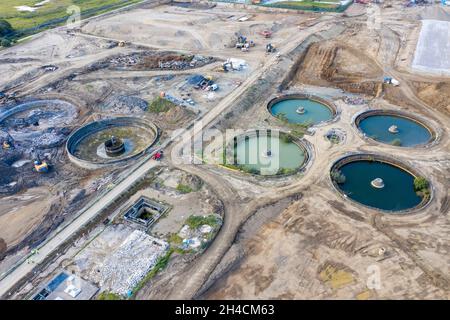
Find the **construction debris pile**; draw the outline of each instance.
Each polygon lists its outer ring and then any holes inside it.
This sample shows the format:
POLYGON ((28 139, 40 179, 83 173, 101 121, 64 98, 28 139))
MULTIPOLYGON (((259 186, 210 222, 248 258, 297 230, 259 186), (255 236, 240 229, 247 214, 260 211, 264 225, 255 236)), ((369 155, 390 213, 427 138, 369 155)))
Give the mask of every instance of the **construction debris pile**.
POLYGON ((179 246, 180 249, 185 250, 192 250, 197 251, 201 250, 205 248, 212 238, 214 234, 220 227, 222 220, 218 216, 214 215, 201 217, 199 216, 191 216, 183 226, 178 233, 178 236, 182 239, 182 243, 179 246), (188 223, 189 219, 196 220, 202 220, 202 222, 198 227, 194 227, 188 223))
POLYGON ((325 134, 325 138, 331 142, 333 144, 338 144, 344 141, 346 137, 346 133, 342 129, 336 128, 332 128, 325 134))
POLYGON ((99 283, 103 290, 119 294, 124 296, 128 295, 131 290, 137 286, 139 282, 154 266, 157 262, 159 258, 165 254, 169 247, 168 243, 159 239, 153 237, 139 230, 134 230, 125 240, 118 249, 107 258, 99 270, 100 279, 99 283))
POLYGON ((148 102, 140 98, 133 96, 128 96, 120 95, 112 98, 104 107, 109 112, 121 114, 140 113, 138 112, 146 111, 148 107, 148 102))
POLYGON ((86 191, 89 195, 91 193, 99 190, 104 186, 110 183, 113 179, 114 178, 110 175, 108 175, 108 176, 97 179, 90 182, 86 187, 86 191))
POLYGON ((29 112, 23 117, 12 117, 6 120, 5 121, 5 125, 15 128, 22 128, 32 126, 39 126, 41 121, 45 121, 51 123, 59 120, 65 117, 65 113, 61 111, 47 110, 40 109, 34 109, 29 112))
POLYGON ((368 102, 364 99, 360 97, 345 97, 344 100, 345 103, 351 105, 362 105, 367 103, 368 102))
POLYGON ((110 66, 114 68, 129 68, 137 70, 152 69, 159 69, 180 70, 204 66, 214 61, 214 57, 207 57, 200 55, 186 55, 170 53, 140 52, 142 53, 133 53, 129 55, 124 55, 118 56, 110 60, 109 61, 110 66))
POLYGON ((34 138, 32 144, 34 148, 42 149, 51 148, 55 147, 63 143, 65 139, 69 132, 70 131, 64 128, 50 128, 52 129, 48 129, 48 131, 41 134, 38 134, 36 138, 34 138))

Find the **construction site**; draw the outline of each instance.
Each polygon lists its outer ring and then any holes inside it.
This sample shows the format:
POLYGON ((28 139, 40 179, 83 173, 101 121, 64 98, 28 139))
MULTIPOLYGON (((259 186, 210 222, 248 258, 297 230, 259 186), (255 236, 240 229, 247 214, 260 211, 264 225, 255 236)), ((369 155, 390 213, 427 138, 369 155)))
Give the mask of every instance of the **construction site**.
POLYGON ((0 204, 0 298, 5 299, 63 300, 116 299, 450 299, 450 46, 450 7, 446 2, 397 0, 313 3, 314 10, 278 1, 229 2, 148 0, 82 20, 78 26, 63 25, 36 34, 7 48, 0 47, 0 204))

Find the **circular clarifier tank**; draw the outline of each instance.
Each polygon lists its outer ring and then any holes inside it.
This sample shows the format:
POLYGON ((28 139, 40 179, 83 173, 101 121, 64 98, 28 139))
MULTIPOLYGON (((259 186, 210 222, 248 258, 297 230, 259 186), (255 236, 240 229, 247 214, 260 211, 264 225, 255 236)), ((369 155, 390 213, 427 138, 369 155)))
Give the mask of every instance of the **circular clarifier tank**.
POLYGON ((228 158, 227 162, 232 163, 245 172, 262 175, 284 175, 294 173, 301 169, 306 163, 308 159, 308 153, 305 145, 301 142, 294 139, 286 133, 275 134, 267 133, 263 131, 250 134, 239 136, 234 139, 233 156, 228 158))
POLYGON ((366 206, 394 213, 418 207, 424 205, 428 201, 429 197, 424 198, 416 193, 414 189, 414 180, 417 175, 413 170, 392 159, 382 158, 375 155, 356 155, 345 157, 334 164, 331 170, 331 176, 334 186, 347 197, 366 206))
POLYGON ((367 137, 382 143, 390 144, 396 146, 407 147, 424 146, 436 138, 433 130, 422 122, 413 116, 408 114, 392 111, 376 110, 372 110, 360 114, 355 120, 356 125, 364 134, 367 137))
POLYGON ((78 117, 78 108, 69 102, 57 99, 47 100, 36 100, 24 101, 12 107, 6 107, 0 111, 0 129, 5 129, 17 145, 27 148, 31 147, 41 149, 50 148, 58 146, 64 141, 70 132, 70 128, 78 117))
POLYGON ((276 117, 284 117, 289 123, 317 125, 318 124, 327 122, 333 119, 336 114, 336 108, 330 103, 321 98, 298 94, 300 95, 288 95, 271 100, 268 105, 268 109, 271 114, 276 117))
POLYGON ((141 155, 154 144, 158 136, 158 129, 151 123, 143 119, 128 117, 121 117, 93 122, 79 129, 68 139, 67 146, 67 150, 72 160, 79 165, 88 168, 95 168, 128 160, 141 155))
POLYGON ((30 131, 41 131, 49 128, 66 126, 74 122, 78 115, 78 111, 76 107, 69 102, 57 99, 51 100, 32 100, 25 102, 23 102, 11 108, 0 111, 0 124, 13 130, 30 131))

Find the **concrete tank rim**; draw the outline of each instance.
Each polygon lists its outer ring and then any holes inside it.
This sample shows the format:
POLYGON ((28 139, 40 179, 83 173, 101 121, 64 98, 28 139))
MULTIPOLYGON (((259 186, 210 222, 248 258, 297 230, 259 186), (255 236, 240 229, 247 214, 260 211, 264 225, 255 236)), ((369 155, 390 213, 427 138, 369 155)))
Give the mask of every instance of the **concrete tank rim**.
POLYGON ((438 144, 440 140, 441 136, 440 131, 434 123, 420 115, 414 115, 408 112, 402 110, 386 109, 365 109, 355 114, 352 118, 352 124, 356 129, 359 135, 362 139, 374 142, 380 144, 403 150, 408 150, 418 149, 429 148, 438 144), (430 138, 427 142, 411 146, 397 146, 381 141, 372 138, 366 135, 362 130, 359 125, 361 121, 368 118, 372 116, 376 116, 378 115, 388 115, 395 116, 409 120, 417 123, 426 129, 430 134, 430 138))
POLYGON ((280 94, 273 97, 266 103, 266 108, 268 112, 273 118, 278 119, 272 112, 272 108, 276 103, 287 100, 302 99, 307 99, 321 104, 328 108, 332 113, 332 117, 328 120, 317 123, 310 126, 310 128, 325 126, 338 120, 340 113, 339 109, 334 102, 328 99, 319 96, 314 94, 307 93, 303 93, 299 92, 300 93, 290 93, 280 94))
MULTIPOLYGON (((303 138, 296 138, 292 136, 289 132, 278 129, 279 133, 290 135, 295 139, 292 142, 300 148, 304 153, 305 159, 301 165, 291 172, 286 174, 282 174, 264 175, 247 172, 241 171, 243 170, 236 169, 240 174, 252 176, 257 178, 272 179, 284 178, 286 177, 293 176, 299 173, 304 172, 309 168, 313 160, 313 156, 314 154, 313 149, 311 143, 307 140, 303 138)), ((242 133, 235 137, 237 137, 245 135, 248 136, 256 135, 256 130, 271 130, 266 128, 267 129, 256 129, 249 133, 242 133)), ((232 141, 226 141, 227 149, 232 141)), ((235 138, 233 136, 230 140, 235 138)))
POLYGON ((160 136, 160 129, 152 122, 143 118, 123 116, 122 117, 108 118, 90 122, 82 126, 70 134, 66 142, 65 150, 71 162, 72 162, 81 167, 88 169, 95 169, 102 168, 106 166, 120 164, 140 157, 153 147, 159 138, 160 136), (98 128, 97 130, 89 131, 80 137, 77 137, 81 132, 94 126, 98 126, 99 123, 104 124, 111 123, 110 127, 118 126, 114 122, 119 122, 123 120, 128 121, 144 126, 154 132, 154 137, 141 152, 119 159, 113 159, 105 161, 91 161, 79 158, 72 153, 74 146, 87 136, 87 135, 98 132, 105 128, 98 128))
POLYGON ((343 192, 332 178, 331 173, 334 169, 338 169, 344 165, 353 162, 374 160, 394 166, 408 173, 414 177, 420 177, 418 176, 426 177, 420 170, 407 163, 403 160, 399 160, 387 155, 381 153, 361 152, 349 152, 332 162, 329 168, 328 179, 336 192, 345 200, 362 209, 370 209, 376 212, 382 213, 386 216, 401 217, 409 217, 420 214, 421 212, 431 204, 434 198, 434 187, 429 178, 427 178, 430 188, 430 196, 426 199, 422 198, 422 201, 414 207, 401 210, 386 210, 366 205, 354 200, 349 197, 345 197, 343 192))
POLYGON ((0 124, 7 119, 16 114, 25 111, 34 109, 37 106, 33 106, 32 104, 59 102, 71 105, 79 112, 79 106, 78 106, 72 102, 62 98, 53 98, 39 97, 37 98, 29 98, 21 100, 14 104, 9 104, 12 106, 8 109, 3 111, 0 115, 0 124), (23 108, 24 105, 29 105, 30 107, 23 108))

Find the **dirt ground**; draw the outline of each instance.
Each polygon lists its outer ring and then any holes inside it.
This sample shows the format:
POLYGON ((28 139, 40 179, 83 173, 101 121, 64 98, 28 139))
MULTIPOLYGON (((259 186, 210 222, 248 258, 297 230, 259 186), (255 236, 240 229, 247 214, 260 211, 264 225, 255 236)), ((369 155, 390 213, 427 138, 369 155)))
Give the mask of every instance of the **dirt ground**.
MULTIPOLYGON (((136 194, 160 199, 173 205, 172 213, 154 227, 155 235, 165 236, 179 229, 187 213, 206 213, 215 208, 215 201, 223 206, 224 222, 214 241, 202 254, 194 257, 177 256, 137 294, 137 299, 256 299, 260 298, 291 299, 447 299, 450 286, 449 206, 450 166, 448 132, 450 128, 449 79, 412 70, 411 65, 420 29, 420 18, 448 19, 449 10, 438 6, 405 8, 399 1, 386 1, 383 6, 370 5, 380 11, 380 26, 367 24, 369 8, 357 4, 346 14, 323 14, 277 10, 269 11, 219 4, 213 8, 203 5, 165 5, 139 8, 83 22, 80 32, 67 32, 62 28, 47 31, 20 45, 0 52, 1 70, 0 88, 8 93, 17 93, 19 99, 49 96, 75 101, 80 113, 71 130, 91 121, 124 114, 148 118, 162 130, 161 143, 177 129, 186 128, 198 117, 213 117, 208 126, 217 129, 277 128, 288 132, 290 128, 267 111, 267 103, 279 94, 310 93, 331 101, 337 106, 337 116, 331 122, 314 127, 302 138, 310 149, 310 161, 302 172, 287 177, 263 178, 209 164, 196 165, 178 164, 169 155, 178 145, 170 145, 163 161, 172 169, 161 172, 151 189, 136 194), (433 185, 433 197, 429 205, 408 215, 388 215, 361 206, 340 196, 329 180, 330 165, 339 158, 352 152, 371 152, 393 156, 424 173, 433 185), (412 113, 425 119, 436 130, 437 140, 427 147, 403 148, 380 144, 364 138, 353 122, 355 115, 369 109, 392 109, 412 113), (211 62, 179 69, 162 69, 152 60, 136 67, 118 67, 110 62, 119 57, 156 55, 164 61, 180 61, 191 55, 212 57, 211 62), (150 112, 141 107, 161 95, 162 91, 179 99, 189 97, 196 103, 188 107, 174 107, 166 112, 150 112), (189 77, 199 74, 212 77, 221 88, 216 92, 197 90, 188 84, 189 77), (196 192, 181 195, 176 189, 180 181, 191 183, 186 174, 198 177, 209 186, 196 192), (228 58, 243 59, 247 65, 242 71, 221 72, 217 68, 228 58), (234 48, 236 32, 255 40, 256 46, 245 53, 234 48), (334 145, 323 137, 332 128, 338 129, 346 136, 342 143, 334 145), (265 54, 265 44, 275 44, 280 56, 265 54), (398 88, 382 83, 386 75, 400 81, 398 88), (55 71, 42 71, 43 64, 56 65, 55 71), (258 32, 272 30, 272 39, 266 39, 258 32), (361 98, 362 104, 350 104, 347 98, 361 98), (244 15, 251 16, 246 22, 237 21, 244 15)), ((10 265, 27 253, 26 246, 47 238, 62 219, 67 222, 82 206, 112 185, 128 169, 119 168, 91 171, 79 169, 69 162, 62 147, 51 150, 56 170, 33 185, 1 197, 0 224, 9 224, 7 232, 0 234, 8 246, 15 246, 32 233, 34 238, 1 262, 10 265), (45 214, 56 202, 58 207, 40 230, 45 214), (24 205, 12 214, 10 202, 20 198, 24 205), (25 220, 25 213, 32 214, 32 219, 25 220)), ((105 229, 99 224, 60 256, 49 262, 41 275, 28 281, 16 297, 24 297, 41 281, 47 279, 57 268, 71 266, 74 255, 105 229)), ((12 173, 25 175, 19 167, 12 173)))
MULTIPOLYGON (((205 216, 216 212, 219 216, 223 214, 223 207, 214 191, 199 178, 178 169, 166 167, 162 167, 157 169, 157 174, 149 180, 142 188, 120 204, 119 208, 110 214, 108 218, 113 222, 108 225, 100 225, 88 232, 62 254, 58 257, 59 258, 32 282, 39 283, 50 280, 61 268, 76 273, 86 280, 94 282, 97 286, 98 275, 96 270, 102 266, 106 258, 110 256, 135 229, 142 230, 141 227, 124 219, 123 215, 128 207, 135 203, 140 197, 144 196, 150 199, 164 203, 169 208, 168 212, 158 219, 146 232, 155 237, 167 241, 172 234, 177 234, 183 226, 190 215, 205 216), (193 192, 182 193, 176 189, 180 183, 191 188, 193 192)), ((195 252, 175 255, 174 260, 185 265, 195 257, 195 252)), ((19 294, 29 295, 28 288, 19 294)))
POLYGON ((51 204, 55 199, 47 188, 42 187, 40 188, 30 189, 23 194, 6 197, 2 199, 2 205, 0 211, 0 228, 1 232, 0 237, 4 239, 8 247, 13 246, 20 242, 34 227, 40 223, 50 208, 51 204))
MULTIPOLYGON (((448 124, 448 102, 445 98, 446 81, 438 77, 413 73, 403 67, 405 59, 398 51, 403 39, 415 37, 416 29, 407 29, 412 25, 421 25, 409 11, 392 22, 391 13, 395 10, 385 8, 383 12, 383 28, 376 32, 369 30, 355 17, 344 32, 333 39, 322 39, 308 47, 296 62, 298 66, 286 93, 305 92, 317 94, 335 101, 342 113, 334 124, 315 129, 314 137, 304 137, 314 145, 314 162, 304 176, 291 182, 290 186, 299 185, 300 200, 291 202, 287 208, 275 208, 269 218, 262 209, 256 211, 250 220, 240 227, 239 236, 222 259, 199 297, 208 299, 448 299, 449 283, 448 211, 450 162, 448 156, 448 124), (406 157, 417 166, 430 172, 441 194, 432 206, 410 216, 391 217, 353 205, 332 194, 324 168, 328 168, 321 159, 333 159, 350 151, 347 146, 359 151, 395 152, 373 144, 361 144, 361 138, 354 136, 354 129, 347 125, 360 107, 343 104, 340 99, 355 92, 369 101, 368 108, 390 108, 407 110, 431 118, 443 132, 440 141, 426 156, 415 151, 395 151, 396 156, 406 157), (322 137, 330 127, 343 129, 347 136, 343 144, 332 146, 322 137), (403 82, 398 89, 382 84, 383 75, 391 75, 403 82), (325 90, 324 86, 340 88, 345 91, 325 90), (251 227, 256 221, 263 226, 251 227)), ((280 126, 264 112, 251 109, 234 122, 235 126, 252 123, 256 126, 266 123, 280 126)), ((441 9, 427 10, 428 14, 436 14, 441 9)), ((276 192, 280 194, 286 189, 278 188, 276 192)), ((240 175, 230 174, 238 180, 240 175)), ((423 10, 415 7, 412 11, 423 10)))
MULTIPOLYGON (((352 217, 352 212, 342 207, 342 212, 335 209, 335 203, 320 196, 321 188, 312 188, 303 193, 304 197, 299 201, 292 202, 290 206, 246 239, 236 242, 243 247, 245 255, 228 275, 217 282, 205 298, 212 299, 331 299, 339 298, 354 299, 448 299, 448 283, 442 282, 437 284, 432 277, 424 272, 408 254, 391 238, 373 226, 352 217), (379 287, 372 283, 374 272, 379 276, 379 287), (384 254, 380 254, 380 248, 385 248, 384 254)), ((422 243, 423 257, 428 259, 427 264, 432 259, 438 274, 436 276, 448 274, 448 261, 445 257, 448 253, 447 239, 448 224, 441 218, 443 225, 427 224, 408 230, 401 228, 394 230, 398 236, 411 233, 404 239, 406 243, 422 243), (425 240, 423 231, 431 228, 442 235, 438 238, 425 240)))

